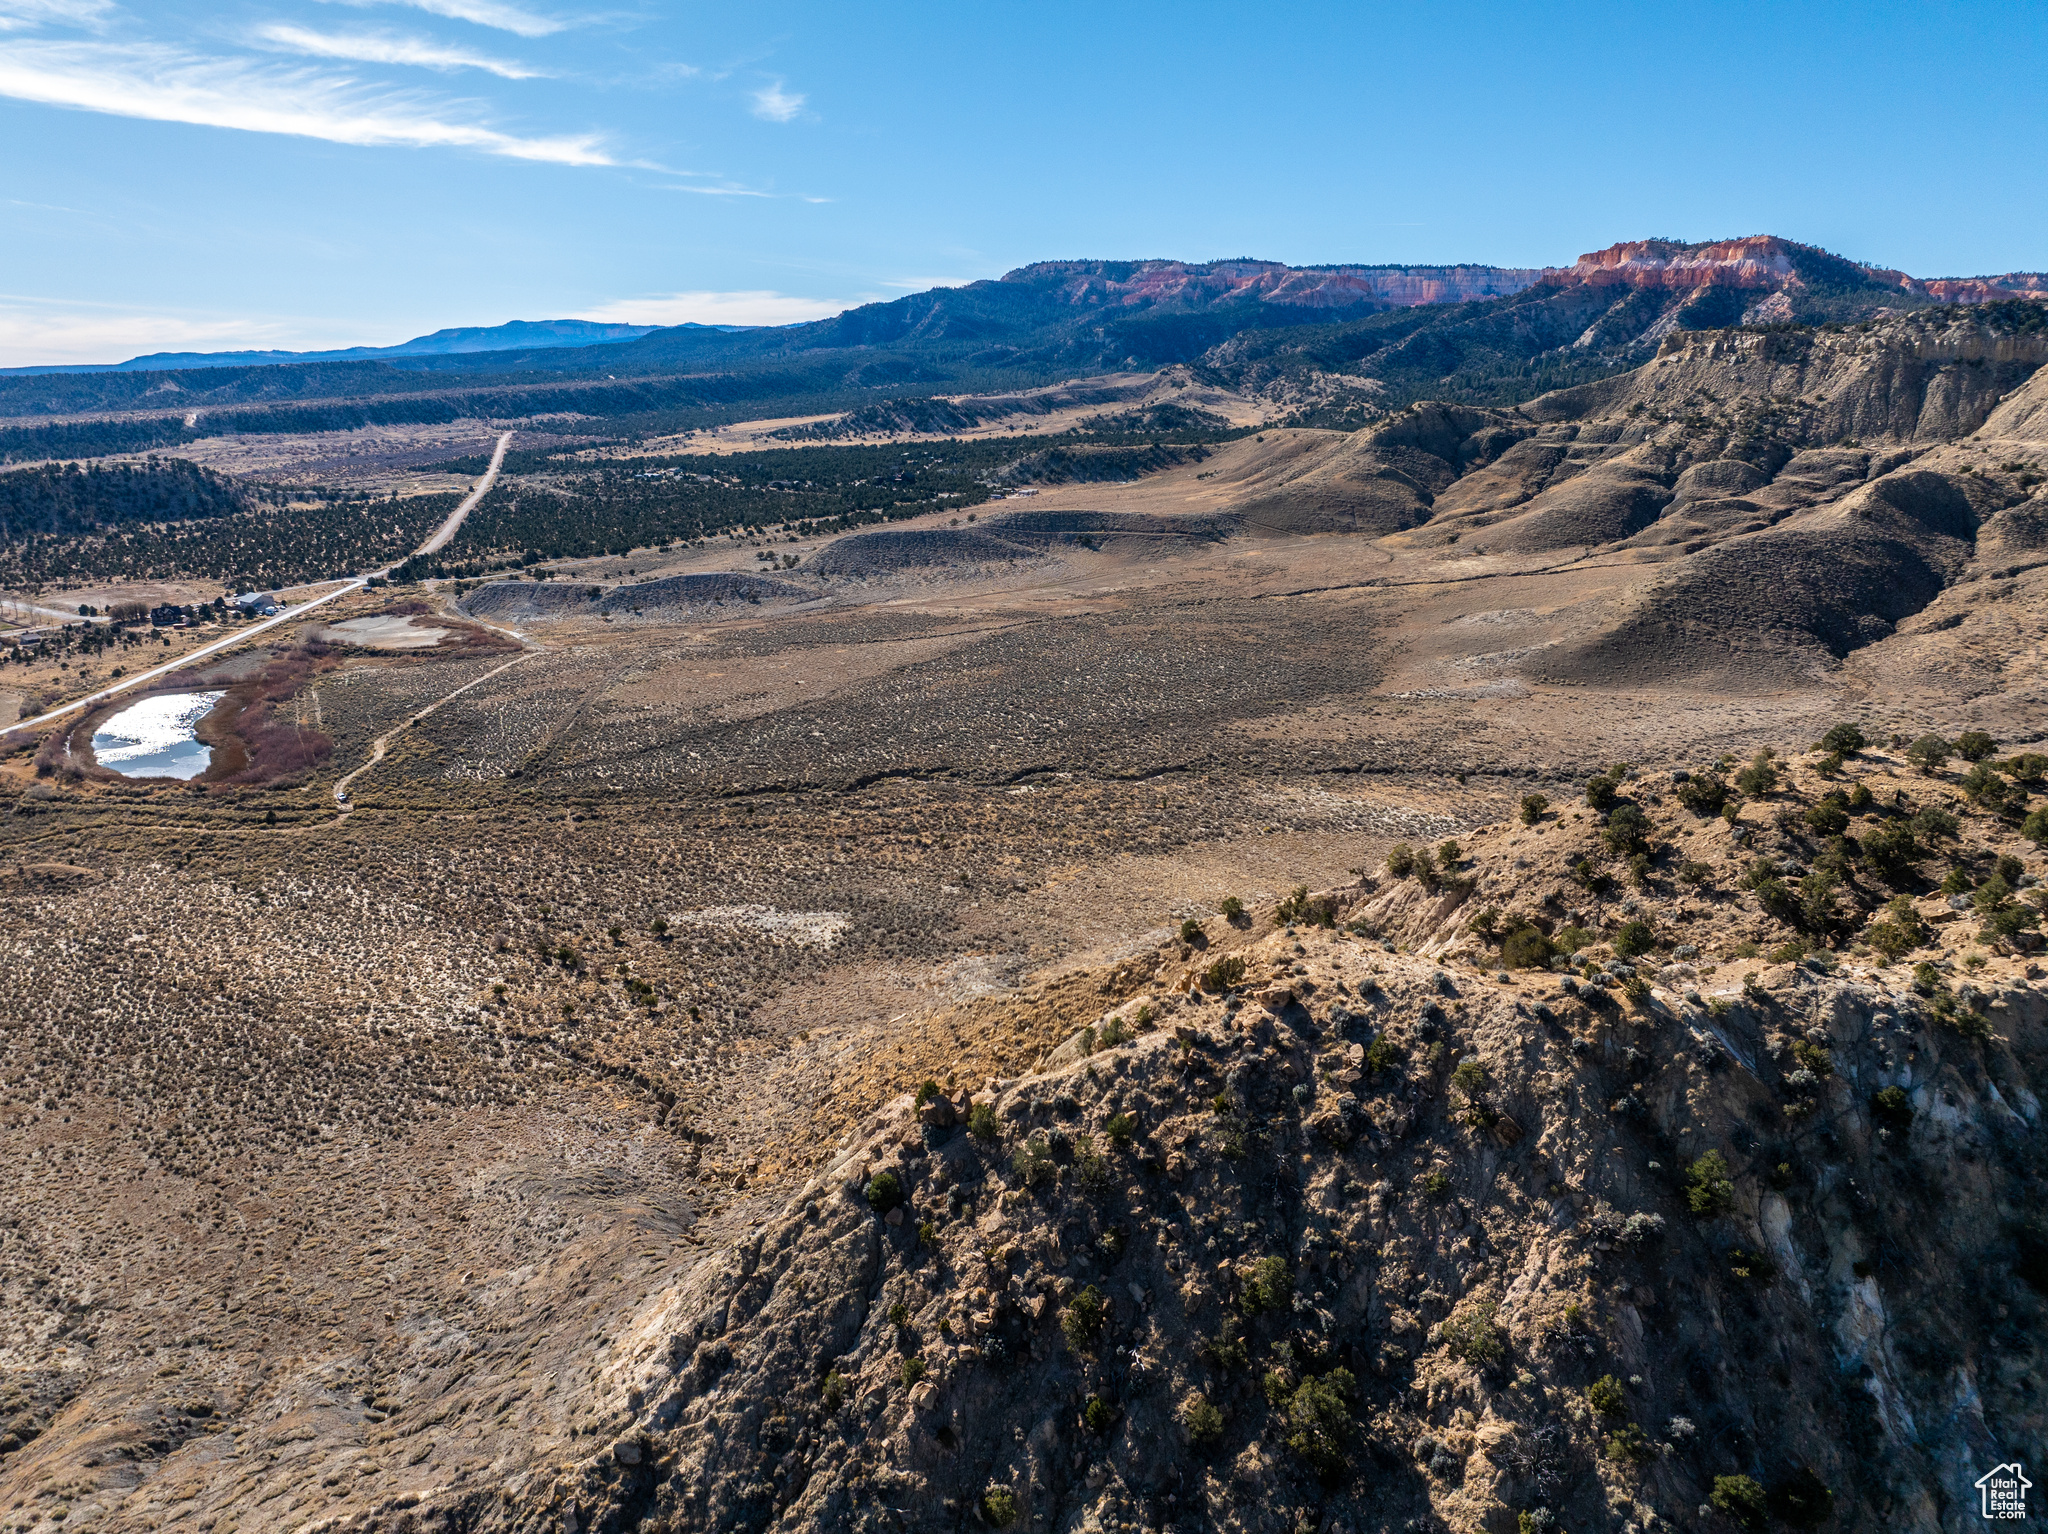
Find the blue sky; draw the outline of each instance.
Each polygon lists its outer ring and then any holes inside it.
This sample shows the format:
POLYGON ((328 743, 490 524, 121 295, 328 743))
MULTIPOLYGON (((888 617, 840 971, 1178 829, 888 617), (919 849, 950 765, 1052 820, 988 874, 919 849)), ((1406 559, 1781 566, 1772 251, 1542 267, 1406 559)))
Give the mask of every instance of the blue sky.
POLYGON ((698 5, 632 0, 0 0, 0 364, 113 360, 155 349, 386 344, 441 326, 562 317, 782 322, 1057 256, 1265 257, 1290 261, 1557 264, 1620 238, 1778 233, 1925 276, 2047 268, 2048 5, 1605 5, 809 4, 698 5))

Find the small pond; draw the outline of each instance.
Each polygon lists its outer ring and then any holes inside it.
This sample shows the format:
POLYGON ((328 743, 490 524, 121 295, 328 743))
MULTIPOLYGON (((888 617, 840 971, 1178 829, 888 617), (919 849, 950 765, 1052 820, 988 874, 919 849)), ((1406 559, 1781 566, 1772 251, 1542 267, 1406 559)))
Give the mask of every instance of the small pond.
POLYGON ((190 780, 205 772, 212 761, 212 748, 194 738, 195 727, 225 694, 221 691, 163 694, 142 699, 106 719, 93 734, 93 753, 99 764, 127 777, 190 780))

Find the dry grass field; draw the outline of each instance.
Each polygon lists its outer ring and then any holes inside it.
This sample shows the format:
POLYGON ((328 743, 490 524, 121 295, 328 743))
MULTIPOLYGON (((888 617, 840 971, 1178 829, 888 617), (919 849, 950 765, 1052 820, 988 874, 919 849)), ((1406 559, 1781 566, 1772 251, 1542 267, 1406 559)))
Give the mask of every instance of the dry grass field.
MULTIPOLYGON (((952 1450, 883 1337, 882 1288, 919 1273, 914 1222, 880 1227, 843 1195, 855 1163, 927 1176, 906 1092, 983 1097, 1029 1128, 1040 1062, 1118 1008, 1183 1009, 1131 1068, 1160 1166, 1128 1169, 1135 1232, 1170 1203, 1153 1174, 1207 1141, 1178 1048, 1270 1068, 1362 1034, 1324 1004, 1385 985, 1384 1028, 1421 1054, 1439 967, 1477 999, 1456 1024, 1497 1077, 1575 1070, 1567 1037, 1532 1044, 1528 989, 1466 924, 1480 903, 1581 920, 1608 959, 1637 898, 1675 948, 1716 951, 1664 984, 1671 1017, 1704 1029, 1683 991, 1764 974, 1755 942, 1785 940, 1744 881, 1751 851, 1818 866, 1822 839, 1799 828, 1830 787, 1808 748, 1848 720, 1872 745, 1851 775, 1968 821, 1914 896, 1940 926, 1946 867, 2037 869, 2021 768, 1987 808, 1958 760, 1917 775, 1891 741, 1985 731, 2003 760, 2040 742, 2044 601, 2033 484, 2000 467, 2041 448, 2015 405, 1969 440, 1787 449, 1770 474, 1717 469, 1619 392, 1572 415, 1410 412, 1373 435, 1276 428, 1130 485, 1076 486, 844 535, 552 562, 552 579, 365 592, 191 680, 264 687, 268 727, 324 743, 254 783, 125 781, 73 745, 8 738, 1 826, 0 1529, 313 1530, 960 1527, 1001 1520, 973 1472, 933 1469, 952 1450), (1771 747, 1803 763, 1783 787, 1747 796, 1745 842, 1678 815, 1669 773, 1771 747), (1939 576, 1919 604, 1842 644, 1835 625, 1870 589, 1831 585, 1844 528, 1939 576), (1584 786, 1611 766, 1653 815, 1658 868, 1634 896, 1584 786), (876 1241, 851 1362, 758 1307, 834 1303, 876 1241), (1485 848, 1451 898, 1386 874, 1389 849, 1474 838, 1485 848), (1226 1023, 1205 966, 1244 956, 1283 1034, 1226 1023), (1526 795, 1548 797, 1552 841, 1610 869, 1596 901, 1514 825, 1526 795), (806 1425, 828 1366, 876 1392, 868 1429, 806 1425), (1294 945, 1295 892, 1343 890, 1342 953, 1294 945), (805 1254, 748 1288, 776 1243, 805 1254), (929 1501, 894 1522, 889 1487, 929 1501)), ((1541 1164, 1487 1148, 1522 1227, 1343 1223, 1350 1261, 1400 1246, 1415 1272, 1382 1278, 1406 1320, 1357 1323, 1419 1355, 1465 1284, 1502 1304, 1537 1231, 1619 1201, 1594 1097, 1655 1057, 1686 1071, 1677 1021, 1641 1054, 1591 1013, 1570 1023, 1608 1062, 1541 1164)), ((1143 1444, 1068 1450, 1066 1416, 1011 1466, 1040 1528, 1229 1527, 1394 1528, 1395 1509, 1286 1470, 1283 1420, 1173 1483, 1145 1484, 1143 1444)), ((1397 1458, 1407 1527, 1513 1529, 1525 1490, 1415 1468, 1541 1426, 1529 1389, 1583 1392, 1577 1362, 1478 1381, 1433 1352, 1414 1401, 1381 1384, 1360 1465, 1397 1458)), ((1045 1276, 1047 1233, 1101 1216, 1042 1209, 993 1162, 947 1214, 946 1285, 983 1330, 1045 1321, 1026 1355, 1049 1371, 1070 1293, 1045 1276), (968 1273, 1017 1241, 1019 1279, 968 1273)), ((1192 1236, 1138 1289, 1142 1308, 1184 1282, 1190 1328, 1296 1196, 1249 1191, 1205 1250, 1192 1236)), ((1573 1482, 1616 1528, 1693 1527, 1705 1460, 1573 1482)), ((1385 1146, 1415 1133, 1454 1158, 1450 1061, 1373 1109, 1385 1146)), ((2026 941, 1975 945, 1959 924, 1919 957, 1968 964, 2037 1030, 2026 941)), ((1961 1072, 1972 1113, 2041 1088, 2037 1039, 2018 1034, 1961 1072)), ((1304 1128, 1279 1131, 1286 1189, 1377 1184, 1304 1128)), ((1304 1125, 1323 1076, 1265 1100, 1225 1063, 1198 1096, 1304 1125)), ((1654 1278, 1597 1291, 1615 1359, 1636 1357, 1654 1278)), ((1698 1088, 1700 1134, 1779 1112, 1737 1092, 1698 1088)), ((1128 1383, 1130 1421, 1180 1455, 1186 1418, 1128 1383)), ((1909 1490, 1848 1487, 1833 1483, 1911 1528, 1950 1528, 1909 1490)), ((2017 1150, 1987 1158, 1977 1197, 2030 1186, 2017 1150)), ((2040 1423, 2005 1376, 1986 1387, 2011 1437, 2040 1423)), ((1066 1086, 1089 1115, 1115 1106, 1069 1050, 1066 1086)), ((1037 1411, 1023 1395, 982 1401, 1023 1442, 1037 1411)), ((1880 969, 1847 913, 1823 948, 1880 969)), ((933 1332, 929 1349, 963 1380, 983 1353, 933 1332)), ((1197 1337, 1164 1322, 1130 1347, 1192 1354, 1197 1337)), ((1752 1043, 1798 1031, 1757 1000, 1752 1043)), ((1461 1159, 1462 1198, 1495 1197, 1461 1159)))

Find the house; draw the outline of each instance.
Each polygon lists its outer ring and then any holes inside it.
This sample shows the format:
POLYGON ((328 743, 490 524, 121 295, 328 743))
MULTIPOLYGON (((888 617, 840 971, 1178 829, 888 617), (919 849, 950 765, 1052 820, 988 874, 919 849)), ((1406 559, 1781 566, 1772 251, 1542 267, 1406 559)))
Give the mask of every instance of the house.
POLYGON ((275 594, 249 592, 235 598, 235 605, 251 615, 264 617, 273 616, 281 610, 275 594))
POLYGON ((2033 1483, 2024 1476, 2022 1463, 2015 1461, 1996 1467, 1973 1483, 1980 1492, 1982 1517, 1987 1520, 2022 1521, 2027 1518, 2025 1495, 2033 1483))

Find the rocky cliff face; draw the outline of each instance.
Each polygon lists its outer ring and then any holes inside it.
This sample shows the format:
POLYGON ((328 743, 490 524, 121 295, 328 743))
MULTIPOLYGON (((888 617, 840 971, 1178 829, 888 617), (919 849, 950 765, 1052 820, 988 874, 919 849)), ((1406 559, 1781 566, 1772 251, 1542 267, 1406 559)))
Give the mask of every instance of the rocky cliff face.
POLYGON ((1695 244, 1658 240, 1623 242, 1582 256, 1558 276, 1586 283, 1689 292, 1704 287, 1782 290, 1796 301, 1822 282, 1852 283, 1890 289, 1911 299, 1933 303, 1979 303, 2040 293, 2048 285, 2038 273, 2015 273, 1997 277, 1917 279, 1897 270, 1871 267, 1841 259, 1817 248, 1773 236, 1753 237, 1695 244))
MULTIPOLYGON (((1949 796, 1895 758, 1869 755, 1836 781, 1799 764, 1725 817, 1678 804, 1676 775, 1615 776, 1606 817, 1582 805, 1491 828, 1417 872, 1311 896, 1226 954, 1162 955, 1162 987, 1123 1003, 1028 1074, 960 1100, 900 1098, 865 1123, 783 1213, 648 1307, 587 1387, 597 1438, 573 1461, 513 1476, 503 1497, 419 1507, 422 1522, 528 1531, 660 1529, 1455 1530, 1882 1527, 1931 1533, 1975 1527, 1971 1477, 2041 1447, 2048 1238, 2038 1227, 2048 997, 2022 956, 1961 968, 1983 910, 1936 893, 1905 899, 1919 944, 1907 962, 1799 960, 1801 942, 1759 959, 1803 922, 1864 923, 1891 890, 1884 876, 1853 868, 1830 913, 1782 920, 1753 867, 1777 874, 1821 855, 1812 806, 1863 803, 1852 828, 1865 837, 1949 796), (1650 857, 1634 890, 1607 873, 1624 807, 1650 857)), ((1951 853, 1986 877, 1996 856, 2039 862, 1996 816, 1965 816, 1951 853)))
POLYGON ((2013 302, 1897 315, 1857 327, 1670 332, 1648 363, 1617 376, 1542 395, 1510 410, 1418 402, 1355 434, 1297 435, 1243 467, 1226 460, 1210 476, 1237 492, 1228 508, 1262 533, 1364 532, 1522 564, 1618 557, 1640 563, 1644 579, 1581 638, 1549 649, 1539 664, 1553 680, 1613 682, 1677 679, 1743 685, 1820 668, 1885 637, 1952 591, 2038 545, 2048 315, 2034 303, 2013 302))
POLYGON ((1545 276, 1545 268, 1514 269, 1479 265, 1290 267, 1281 263, 1257 261, 1194 263, 1171 261, 1121 262, 1039 262, 1004 275, 1001 282, 1053 286, 1063 301, 1073 304, 1136 307, 1155 305, 1203 306, 1221 303, 1254 302, 1307 309, 1376 309, 1456 302, 1507 295, 1524 290, 1545 276))

